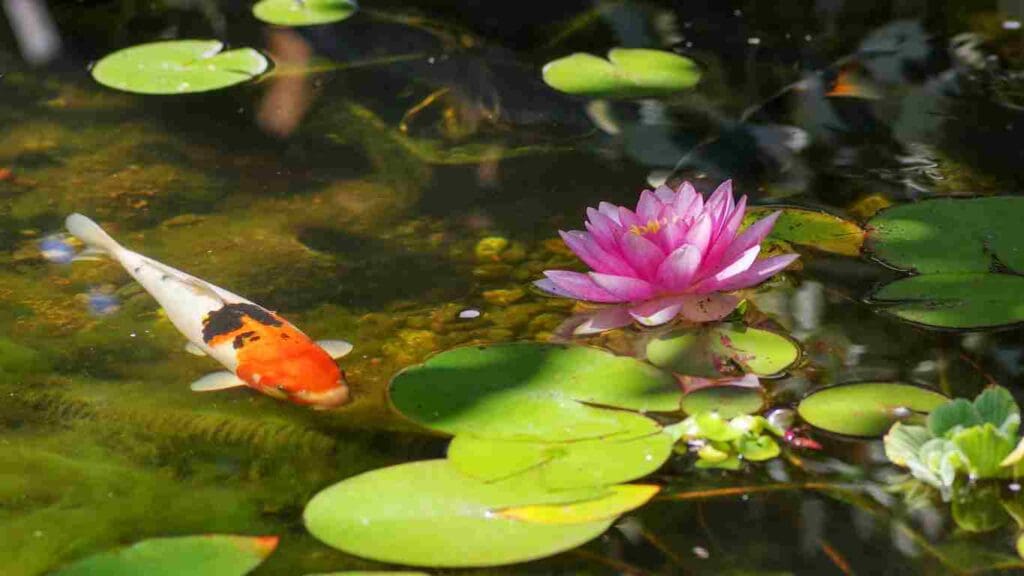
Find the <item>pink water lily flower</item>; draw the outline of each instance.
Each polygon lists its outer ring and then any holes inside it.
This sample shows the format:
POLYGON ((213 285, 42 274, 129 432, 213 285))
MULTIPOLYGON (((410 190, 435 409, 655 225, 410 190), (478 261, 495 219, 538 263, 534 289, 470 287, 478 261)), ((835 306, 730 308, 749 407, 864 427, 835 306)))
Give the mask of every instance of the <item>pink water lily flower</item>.
POLYGON ((731 181, 726 181, 706 200, 686 181, 675 191, 664 185, 642 192, 635 211, 604 202, 596 209, 587 208, 586 231, 559 231, 566 245, 593 270, 587 273, 559 270, 544 271, 546 278, 534 283, 543 290, 555 295, 596 303, 617 304, 587 315, 574 330, 576 334, 597 332, 627 325, 635 320, 648 327, 663 324, 679 316, 694 322, 714 321, 728 315, 740 301, 729 292, 756 285, 788 266, 799 255, 787 254, 759 259, 760 244, 770 231, 780 213, 776 212, 758 221, 739 233, 746 206, 746 195, 734 203, 731 181))

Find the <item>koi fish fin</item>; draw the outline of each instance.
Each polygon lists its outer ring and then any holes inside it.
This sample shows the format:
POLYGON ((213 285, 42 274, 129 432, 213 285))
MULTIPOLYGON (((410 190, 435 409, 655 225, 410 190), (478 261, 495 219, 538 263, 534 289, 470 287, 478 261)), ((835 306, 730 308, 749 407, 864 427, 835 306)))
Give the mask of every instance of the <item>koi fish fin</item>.
POLYGON ((202 392, 220 390, 248 385, 233 373, 226 371, 218 371, 206 375, 193 382, 190 386, 191 391, 202 392))
POLYGON ((353 348, 352 344, 343 340, 321 340, 316 342, 316 344, 326 351, 332 358, 337 359, 347 355, 353 348))
POLYGON ((95 222, 87 217, 78 213, 73 213, 66 218, 65 222, 65 226, 70 233, 82 241, 89 247, 100 252, 113 253, 121 249, 120 245, 95 222))
POLYGON ((99 261, 104 260, 109 256, 109 252, 105 250, 90 246, 77 253, 71 260, 72 262, 89 261, 99 261))
POLYGON ((199 346, 191 342, 187 342, 184 348, 186 352, 198 356, 207 356, 206 352, 199 346))

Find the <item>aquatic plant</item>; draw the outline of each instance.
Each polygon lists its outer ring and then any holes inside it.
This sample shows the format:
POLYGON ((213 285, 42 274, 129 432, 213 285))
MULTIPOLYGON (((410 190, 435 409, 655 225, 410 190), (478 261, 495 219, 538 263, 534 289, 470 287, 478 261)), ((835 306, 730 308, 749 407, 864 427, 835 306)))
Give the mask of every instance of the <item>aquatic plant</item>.
POLYGON ((614 48, 609 51, 607 59, 585 53, 575 53, 550 62, 543 67, 543 80, 551 87, 566 93, 592 97, 615 98, 635 98, 665 96, 691 88, 697 84, 702 72, 692 60, 671 52, 647 49, 614 48))
POLYGON ((689 417, 678 424, 670 427, 670 432, 678 436, 687 443, 683 445, 696 452, 698 459, 695 465, 699 468, 720 468, 730 470, 738 470, 744 461, 762 461, 774 458, 780 454, 780 447, 772 436, 783 437, 786 433, 762 416, 743 415, 728 419, 715 412, 704 412, 689 417))
POLYGON ((1019 472, 1017 464, 1024 458, 1024 443, 1017 434, 1020 423, 1020 411, 1012 396, 1005 388, 993 387, 982 392, 973 402, 960 398, 951 401, 933 410, 927 418, 927 427, 895 423, 884 438, 886 455, 893 463, 908 468, 914 477, 941 490, 944 497, 948 499, 958 478, 965 475, 974 480, 1017 476, 1019 472))
POLYGON ((754 223, 741 233, 740 228, 746 209, 746 196, 734 202, 731 181, 725 181, 707 200, 686 181, 675 190, 665 186, 642 192, 635 211, 605 202, 587 210, 586 231, 560 231, 563 240, 593 271, 584 273, 562 270, 545 270, 545 278, 534 284, 550 294, 584 301, 620 305, 602 310, 575 329, 576 334, 598 332, 628 325, 635 320, 647 326, 661 325, 679 316, 690 321, 703 322, 721 319, 735 308, 740 299, 728 292, 753 286, 782 270, 797 258, 797 254, 784 254, 757 260, 761 243, 771 230, 780 213, 776 212, 754 223))
POLYGON ((264 73, 269 67, 270 61, 259 52, 250 48, 241 48, 222 52, 224 44, 216 40, 174 40, 144 44, 126 48, 105 56, 91 70, 93 78, 99 83, 114 89, 143 94, 179 94, 201 92, 219 89, 248 81, 264 73))
POLYGON ((212 534, 208 535, 150 539, 125 548, 95 555, 56 571, 53 576, 106 575, 113 576, 135 574, 165 574, 186 573, 198 576, 242 576, 256 567, 277 547, 278 537, 252 537, 212 534))

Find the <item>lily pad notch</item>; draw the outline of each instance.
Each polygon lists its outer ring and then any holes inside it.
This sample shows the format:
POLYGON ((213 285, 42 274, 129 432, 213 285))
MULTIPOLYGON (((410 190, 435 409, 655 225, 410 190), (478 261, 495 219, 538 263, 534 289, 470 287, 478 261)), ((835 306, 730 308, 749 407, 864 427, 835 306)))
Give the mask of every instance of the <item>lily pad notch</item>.
POLYGON ((225 88, 253 80, 266 72, 270 67, 271 61, 263 54, 253 48, 240 48, 224 51, 225 45, 217 40, 175 40, 149 43, 125 48, 105 56, 91 68, 91 74, 96 81, 107 87, 128 92, 151 95, 167 95, 205 92, 225 88))

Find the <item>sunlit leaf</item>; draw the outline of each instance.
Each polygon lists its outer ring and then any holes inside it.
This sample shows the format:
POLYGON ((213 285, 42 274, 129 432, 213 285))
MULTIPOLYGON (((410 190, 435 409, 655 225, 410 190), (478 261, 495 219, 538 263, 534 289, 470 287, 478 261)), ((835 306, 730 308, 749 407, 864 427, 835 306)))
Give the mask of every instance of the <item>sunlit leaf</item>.
POLYGON ((454 567, 487 566, 519 562, 546 556, 575 547, 601 534, 615 518, 609 518, 583 523, 558 525, 537 524, 503 518, 495 512, 514 507, 582 502, 603 498, 610 493, 607 488, 547 492, 531 475, 519 475, 503 482, 485 483, 461 474, 446 460, 431 460, 398 465, 369 472, 350 478, 323 490, 309 502, 304 513, 305 526, 318 539, 345 552, 375 560, 419 566, 454 567))
POLYGON ((481 437, 555 442, 627 434, 633 437, 657 432, 661 428, 653 421, 632 411, 678 411, 681 394, 675 378, 633 358, 619 357, 596 348, 528 343, 512 343, 491 346, 467 347, 446 351, 400 373, 391 381, 390 400, 401 414, 424 426, 452 434, 466 433, 481 437), (622 408, 617 410, 596 407, 589 404, 622 408))
POLYGON ((895 422, 926 413, 947 402, 948 398, 935 390, 901 383, 867 382, 826 387, 813 391, 802 400, 798 407, 798 414, 811 425, 831 432, 853 436, 869 437, 882 435, 895 422))
POLYGON ((651 499, 661 488, 656 485, 623 485, 609 487, 610 494, 602 498, 577 503, 559 504, 533 505, 507 508, 496 513, 502 517, 537 524, 559 525, 592 522, 616 517, 639 507, 651 499))
POLYGON ((702 413, 691 417, 696 423, 698 432, 700 437, 719 442, 727 442, 740 437, 745 432, 737 427, 731 426, 729 420, 723 418, 720 414, 714 413, 702 413))
POLYGON ((430 576, 427 573, 414 571, 344 571, 340 572, 322 573, 312 574, 308 574, 305 576, 430 576))
POLYGON ((302 26, 334 23, 345 19, 353 15, 358 7, 354 0, 262 0, 253 6, 253 15, 258 19, 268 23, 283 26, 302 26))
POLYGON ((914 426, 896 423, 890 429, 884 438, 884 447, 887 458, 893 463, 900 466, 908 466, 908 462, 918 459, 920 448, 933 437, 928 429, 922 426, 914 426))
POLYGON ((144 540, 131 546, 95 555, 52 572, 52 576, 135 576, 144 574, 148 576, 178 576, 184 574, 195 576, 229 576, 246 574, 260 564, 275 548, 279 539, 275 537, 252 537, 228 535, 204 535, 144 540))
POLYGON ((1016 296, 1024 291, 1024 277, 1006 274, 980 273, 952 273, 948 274, 926 274, 901 279, 883 286, 871 295, 870 300, 883 306, 882 311, 921 325, 940 328, 977 329, 994 327, 1024 322, 1024 301, 1016 296))
POLYGON ((94 79, 101 84, 119 90, 147 94, 181 94, 215 90, 248 81, 264 73, 269 65, 268 59, 256 50, 249 48, 241 48, 222 52, 224 45, 216 40, 174 40, 139 45, 119 50, 101 59, 91 70, 94 79))
POLYGON ((999 429, 1000 433, 1011 436, 1016 435, 1020 422, 1020 410, 1011 393, 1003 387, 994 386, 985 389, 974 401, 974 406, 981 420, 991 424, 999 429))
POLYGON ((847 256, 859 256, 864 239, 865 232, 857 223, 823 211, 789 206, 758 206, 748 210, 744 216, 744 227, 778 210, 782 212, 768 236, 768 240, 780 240, 791 244, 847 256))
POLYGON ((1024 216, 1024 197, 990 197, 967 199, 940 198, 899 205, 883 210, 869 222, 869 244, 876 257, 895 267, 925 273, 985 273, 990 271, 996 261, 1016 271, 1024 271, 1024 229, 1019 225, 1024 216))
POLYGON ((783 371, 798 359, 800 351, 799 346, 790 338, 774 332, 744 326, 740 324, 719 324, 707 327, 670 332, 648 342, 646 349, 647 358, 653 364, 684 375, 704 377, 719 377, 736 373, 737 369, 759 375, 773 375, 783 371))
POLYGON ((453 439, 448 451, 448 460, 462 473, 484 481, 500 480, 528 470, 534 473, 541 485, 551 489, 561 489, 616 484, 643 477, 658 469, 670 457, 674 439, 667 434, 659 432, 633 438, 616 438, 550 443, 479 438, 462 433, 453 439))
POLYGON ((779 445, 771 436, 765 435, 750 437, 741 437, 736 442, 739 455, 744 459, 750 461, 762 461, 771 459, 777 457, 781 451, 779 445))
POLYGON ((543 79, 549 85, 562 92, 593 97, 622 98, 637 98, 669 95, 693 87, 698 81, 701 74, 694 62, 676 54, 659 50, 615 48, 609 52, 607 60, 590 54, 577 53, 550 62, 543 67, 543 79))
POLYGON ((977 478, 993 478, 1005 474, 1005 469, 1000 465, 1003 461, 1014 449, 1016 442, 1016 437, 1012 440, 999 433, 997 428, 987 423, 981 426, 977 426, 963 430, 954 434, 952 440, 964 455, 971 476, 977 478))

